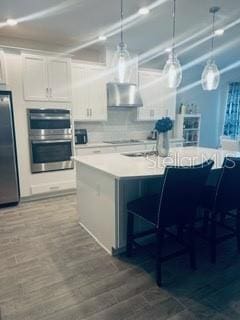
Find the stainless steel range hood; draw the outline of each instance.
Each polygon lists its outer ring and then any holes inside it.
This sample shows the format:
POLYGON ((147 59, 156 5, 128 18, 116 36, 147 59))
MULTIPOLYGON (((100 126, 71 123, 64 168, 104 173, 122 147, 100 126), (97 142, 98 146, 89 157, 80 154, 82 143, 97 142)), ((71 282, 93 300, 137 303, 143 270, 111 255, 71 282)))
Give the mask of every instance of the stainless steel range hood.
POLYGON ((142 100, 137 87, 135 84, 123 83, 108 83, 107 86, 107 93, 108 107, 125 107, 129 108, 136 107, 142 107, 143 105, 142 100))

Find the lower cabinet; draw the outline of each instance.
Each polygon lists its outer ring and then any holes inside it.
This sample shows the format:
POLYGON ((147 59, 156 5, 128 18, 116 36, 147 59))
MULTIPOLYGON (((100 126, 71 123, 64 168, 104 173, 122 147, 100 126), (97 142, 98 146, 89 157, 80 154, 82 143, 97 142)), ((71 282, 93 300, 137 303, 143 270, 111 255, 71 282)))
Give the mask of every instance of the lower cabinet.
POLYGON ((155 151, 156 149, 156 142, 152 143, 146 144, 146 150, 149 151, 155 151))
POLYGON ((44 184, 31 185, 31 194, 34 195, 45 193, 56 192, 70 189, 74 189, 76 188, 76 184, 75 180, 72 180, 68 181, 64 181, 53 183, 48 184, 42 183, 44 184))
MULTIPOLYGON (((89 148, 91 147, 77 148, 75 150, 75 155, 77 156, 81 156, 97 154, 116 153, 132 152, 143 151, 155 151, 156 149, 156 143, 155 141, 143 144, 131 145, 124 145, 112 147, 105 147, 89 148)), ((177 147, 183 147, 183 142, 179 141, 173 141, 171 142, 170 143, 172 148, 177 147)))
POLYGON ((116 149, 113 147, 100 147, 96 148, 76 148, 75 151, 75 155, 78 156, 92 155, 97 154, 101 154, 112 153, 116 152, 116 149))
POLYGON ((132 152, 144 150, 145 150, 145 144, 140 145, 123 146, 107 147, 89 148, 76 148, 75 154, 77 155, 75 156, 81 156, 97 154, 115 153, 132 152))
POLYGON ((172 144, 171 142, 171 147, 174 148, 179 147, 183 147, 183 142, 173 142, 172 144))
POLYGON ((145 144, 141 145, 137 145, 127 146, 117 146, 116 148, 116 152, 118 153, 131 152, 144 151, 145 149, 145 144))

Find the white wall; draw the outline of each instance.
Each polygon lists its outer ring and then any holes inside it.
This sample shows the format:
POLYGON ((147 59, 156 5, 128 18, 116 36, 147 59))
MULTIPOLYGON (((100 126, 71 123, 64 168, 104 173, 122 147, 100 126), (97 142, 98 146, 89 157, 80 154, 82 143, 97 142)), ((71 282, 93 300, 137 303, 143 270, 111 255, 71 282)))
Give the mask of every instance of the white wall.
POLYGON ((201 79, 202 66, 196 66, 187 71, 183 72, 183 82, 177 95, 177 107, 182 102, 191 104, 192 103, 197 104, 199 108, 202 115, 200 143, 201 146, 214 147, 220 147, 220 137, 223 133, 223 129, 226 105, 228 89, 228 83, 236 81, 240 81, 240 67, 234 69, 222 74, 221 76, 219 88, 216 90, 211 92, 203 91, 203 90, 200 84, 188 90, 181 92, 182 89, 191 84, 201 79))
POLYGON ((183 81, 179 90, 177 94, 177 107, 182 103, 191 104, 193 103, 197 105, 202 116, 201 126, 200 141, 200 146, 210 147, 214 148, 218 146, 218 119, 219 97, 219 90, 213 91, 212 92, 204 91, 203 90, 200 84, 190 88, 188 86, 198 82, 201 78, 202 66, 196 66, 188 70, 183 72, 183 81))
POLYGON ((12 51, 7 51, 6 53, 7 75, 8 89, 12 91, 16 137, 19 173, 20 181, 20 191, 22 197, 31 196, 31 186, 39 184, 49 184, 57 182, 75 181, 74 170, 35 174, 31 174, 30 163, 30 159, 28 137, 27 112, 26 113, 27 108, 52 107, 72 107, 68 104, 63 103, 41 102, 30 102, 24 101, 23 96, 22 73, 22 65, 20 52, 12 51))

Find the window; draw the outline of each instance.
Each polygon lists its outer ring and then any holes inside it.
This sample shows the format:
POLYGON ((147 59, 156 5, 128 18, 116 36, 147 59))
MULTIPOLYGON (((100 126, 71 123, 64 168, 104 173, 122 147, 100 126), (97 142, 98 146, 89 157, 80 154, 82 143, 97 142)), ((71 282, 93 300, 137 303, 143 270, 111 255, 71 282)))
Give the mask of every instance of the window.
POLYGON ((230 137, 234 139, 240 136, 240 82, 233 82, 235 83, 230 83, 229 88, 227 100, 224 129, 224 135, 230 137))

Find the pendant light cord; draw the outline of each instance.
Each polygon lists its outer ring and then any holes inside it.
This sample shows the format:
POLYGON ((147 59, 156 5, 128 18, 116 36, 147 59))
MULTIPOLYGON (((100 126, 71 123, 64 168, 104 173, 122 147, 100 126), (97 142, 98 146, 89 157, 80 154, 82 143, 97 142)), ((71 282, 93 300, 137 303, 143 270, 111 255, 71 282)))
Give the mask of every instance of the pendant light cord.
POLYGON ((123 30, 123 21, 124 17, 123 10, 123 0, 121 0, 121 18, 120 22, 121 20, 121 26, 120 28, 121 32, 120 30, 121 36, 121 40, 120 45, 121 49, 124 45, 123 30))
POLYGON ((214 53, 214 48, 215 32, 215 12, 213 12, 212 21, 212 32, 211 47, 211 60, 213 60, 214 56, 213 51, 214 53))
POLYGON ((176 0, 173 0, 173 8, 172 12, 173 20, 173 26, 172 41, 172 53, 174 56, 175 50, 175 40, 176 24, 176 0))

